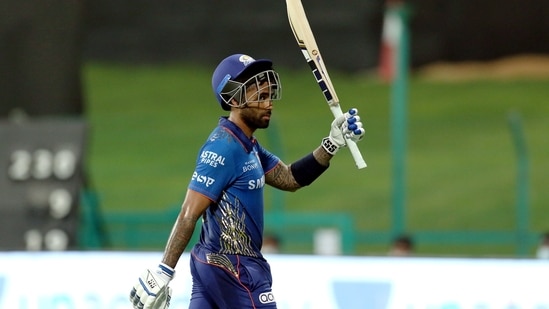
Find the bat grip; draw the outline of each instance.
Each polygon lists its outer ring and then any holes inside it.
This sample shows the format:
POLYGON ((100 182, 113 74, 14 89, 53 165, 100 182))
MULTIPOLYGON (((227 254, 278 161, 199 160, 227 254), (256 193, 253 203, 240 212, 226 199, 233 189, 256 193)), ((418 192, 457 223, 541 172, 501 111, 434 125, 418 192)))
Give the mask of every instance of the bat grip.
POLYGON ((349 149, 358 169, 361 169, 367 167, 367 165, 364 159, 363 158, 361 153, 356 143, 350 139, 346 139, 347 146, 349 149))

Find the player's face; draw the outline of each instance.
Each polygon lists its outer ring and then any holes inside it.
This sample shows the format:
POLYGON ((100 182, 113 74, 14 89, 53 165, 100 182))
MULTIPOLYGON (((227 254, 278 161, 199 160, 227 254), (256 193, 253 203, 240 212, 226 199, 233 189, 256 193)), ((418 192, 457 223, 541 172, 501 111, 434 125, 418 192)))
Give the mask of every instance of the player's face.
POLYGON ((270 84, 268 82, 264 82, 258 85, 251 85, 247 87, 246 92, 247 104, 241 111, 241 117, 245 124, 253 130, 266 128, 269 126, 272 110, 272 101, 271 97, 272 93, 270 84))

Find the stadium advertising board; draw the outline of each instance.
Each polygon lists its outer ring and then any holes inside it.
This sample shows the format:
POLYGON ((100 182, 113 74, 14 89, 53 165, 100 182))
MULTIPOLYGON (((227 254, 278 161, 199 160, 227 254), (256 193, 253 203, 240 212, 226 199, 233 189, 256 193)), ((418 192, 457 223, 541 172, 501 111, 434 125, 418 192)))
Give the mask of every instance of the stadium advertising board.
MULTIPOLYGON (((280 309, 342 308, 381 309, 549 309, 549 295, 545 281, 549 276, 549 262, 534 260, 426 258, 337 257, 273 255, 268 257, 272 267, 274 280, 274 294, 280 309)), ((128 293, 142 270, 157 263, 161 257, 160 253, 80 252, 44 252, 38 253, 16 252, 0 253, 0 308, 21 309, 120 309, 129 307, 128 293)), ((184 256, 177 268, 176 276, 171 285, 174 291, 171 308, 187 308, 190 294, 190 280, 188 264, 188 256, 184 256)))

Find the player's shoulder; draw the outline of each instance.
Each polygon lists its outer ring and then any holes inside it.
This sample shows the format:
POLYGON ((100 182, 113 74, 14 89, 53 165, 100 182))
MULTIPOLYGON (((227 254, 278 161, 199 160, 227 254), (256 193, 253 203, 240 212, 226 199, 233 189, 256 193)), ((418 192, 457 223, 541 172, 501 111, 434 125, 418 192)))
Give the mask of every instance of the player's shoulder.
POLYGON ((212 131, 204 145, 205 147, 212 148, 220 148, 220 150, 224 150, 223 149, 231 151, 230 149, 234 147, 238 146, 239 143, 237 137, 233 135, 230 131, 225 128, 218 126, 212 131))
POLYGON ((231 158, 238 156, 237 154, 242 147, 237 138, 227 130, 222 127, 216 127, 212 132, 201 148, 201 152, 200 156, 206 156, 211 154, 215 154, 221 156, 231 158))
POLYGON ((197 162, 197 166, 201 169, 214 169, 233 166, 235 162, 240 160, 239 150, 240 146, 236 138, 229 132, 220 127, 216 127, 210 135, 199 151, 197 162))

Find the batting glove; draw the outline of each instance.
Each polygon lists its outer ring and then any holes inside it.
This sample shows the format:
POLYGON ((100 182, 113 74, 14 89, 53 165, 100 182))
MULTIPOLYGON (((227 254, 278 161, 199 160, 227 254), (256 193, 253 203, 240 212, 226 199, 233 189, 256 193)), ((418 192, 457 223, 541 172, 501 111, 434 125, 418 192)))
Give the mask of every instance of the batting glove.
POLYGON ((165 264, 161 263, 156 270, 147 269, 139 278, 138 283, 133 288, 130 294, 130 300, 132 303, 134 309, 167 309, 170 303, 172 290, 168 285, 173 278, 176 270, 165 264))
POLYGON ((362 123, 358 115, 358 111, 355 107, 349 110, 349 111, 338 117, 332 122, 329 136, 323 139, 321 145, 326 151, 332 155, 335 155, 340 148, 346 146, 346 139, 356 142, 360 141, 364 136, 365 131, 362 127, 362 123))

